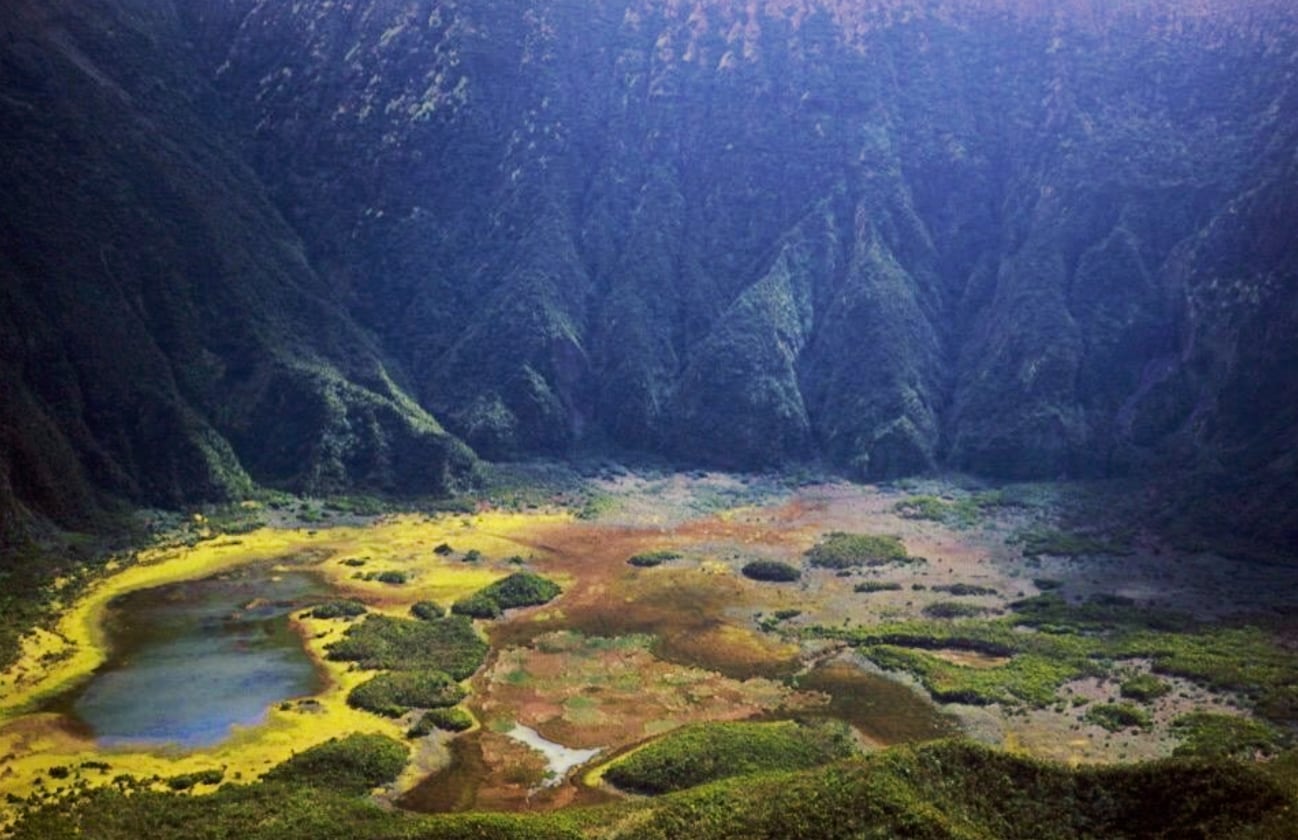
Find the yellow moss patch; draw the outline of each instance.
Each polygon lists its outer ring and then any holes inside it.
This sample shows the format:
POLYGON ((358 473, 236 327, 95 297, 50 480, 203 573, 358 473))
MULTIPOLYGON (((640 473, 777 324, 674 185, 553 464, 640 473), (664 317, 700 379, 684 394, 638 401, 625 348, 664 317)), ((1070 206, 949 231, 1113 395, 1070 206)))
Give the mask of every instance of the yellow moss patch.
MULTIPOLYGON (((54 631, 34 630, 24 638, 21 658, 0 679, 0 793, 25 797, 37 791, 55 791, 82 782, 98 786, 123 773, 146 779, 224 768, 226 781, 250 781, 294 754, 334 737, 356 732, 376 732, 400 738, 405 726, 347 706, 347 693, 375 674, 325 659, 326 647, 345 632, 346 622, 298 617, 293 620, 308 652, 325 676, 323 691, 269 710, 264 723, 238 731, 218 746, 195 750, 168 748, 101 748, 69 729, 61 715, 24 713, 89 676, 108 657, 102 623, 109 600, 131 591, 206 577, 252 563, 276 561, 310 565, 338 594, 359 597, 377 611, 404 615, 416 601, 432 600, 446 605, 510 573, 503 559, 514 554, 530 555, 525 539, 528 529, 568 520, 568 515, 488 512, 469 517, 395 516, 366 527, 340 527, 313 531, 262 529, 235 538, 206 541, 194 546, 143 551, 136 563, 97 582, 62 615, 54 631), (365 571, 398 570, 410 576, 404 586, 353 580, 357 568, 341 563, 345 557, 366 558, 365 571), (459 554, 475 548, 485 556, 476 564, 434 553, 433 549, 445 541, 459 554), (67 768, 69 777, 57 780, 50 777, 50 768, 67 768), (108 771, 80 767, 86 761, 108 763, 108 771)), ((13 817, 0 812, 0 825, 13 817)), ((200 793, 214 789, 205 785, 194 789, 200 793)))

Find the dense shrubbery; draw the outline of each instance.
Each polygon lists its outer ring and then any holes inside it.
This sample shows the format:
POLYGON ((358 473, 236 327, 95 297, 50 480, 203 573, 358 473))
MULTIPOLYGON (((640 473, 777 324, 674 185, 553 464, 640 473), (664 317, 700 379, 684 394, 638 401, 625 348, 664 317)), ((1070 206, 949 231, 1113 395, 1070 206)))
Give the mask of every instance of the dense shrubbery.
POLYGON ((382 735, 353 734, 341 739, 335 738, 298 754, 274 768, 264 778, 268 780, 316 787, 336 793, 358 795, 391 781, 401 772, 407 759, 408 752, 405 746, 382 735))
POLYGON ((269 772, 264 782, 225 786, 209 796, 197 797, 138 789, 101 788, 24 812, 13 832, 14 840, 91 836, 99 840, 191 840, 196 837, 278 840, 289 837, 353 840, 358 837, 433 840, 728 840, 753 837, 818 839, 995 837, 999 840, 1080 840, 1098 837, 1133 840, 1157 837, 1266 838, 1293 837, 1294 797, 1262 768, 1227 761, 1174 759, 1142 765, 1071 769, 957 741, 896 748, 803 771, 734 777, 666 796, 557 813, 420 815, 380 808, 359 797, 394 778, 404 764, 405 748, 382 736, 356 735, 308 750, 269 772))
POLYGON ((311 616, 318 619, 351 618, 365 614, 368 610, 363 603, 353 600, 335 600, 318 605, 309 612, 311 616))
POLYGON ((474 721, 473 717, 464 709, 457 707, 442 707, 429 709, 420 718, 407 732, 407 736, 413 738, 422 737, 429 734, 435 729, 451 732, 461 732, 472 728, 474 721))
POLYGON ((948 601, 940 601, 925 606, 922 611, 924 615, 931 618, 944 619, 969 618, 980 616, 988 611, 984 608, 967 603, 948 601))
POLYGON ((756 560, 745 564, 741 570, 743 575, 754 580, 766 582, 791 582, 799 580, 802 572, 797 568, 783 562, 768 560, 756 560))
POLYGON ((1149 702, 1165 695, 1171 691, 1171 686, 1166 682, 1150 674, 1139 674, 1124 679, 1120 685, 1120 693, 1122 697, 1143 702, 1149 702))
POLYGON ((431 621, 445 617, 445 611, 442 607, 431 601, 421 601, 411 605, 410 612, 415 618, 426 621, 431 621))
POLYGON ((854 586, 854 591, 858 593, 871 593, 887 591, 898 591, 902 589, 902 585, 896 582, 874 581, 865 581, 859 583, 854 586))
POLYGON ((943 592, 955 596, 973 596, 994 595, 998 593, 994 588, 964 583, 954 583, 950 584, 938 584, 931 587, 932 591, 939 592, 943 592))
POLYGON ((804 769, 848 756, 854 752, 853 742, 847 726, 838 723, 812 726, 787 721, 778 723, 719 723, 694 725, 673 732, 617 761, 605 772, 605 778, 625 790, 648 794, 666 793, 733 776, 767 771, 804 769))
POLYGON ((480 592, 478 592, 457 601, 453 604, 451 609, 454 614, 470 618, 487 619, 497 619, 504 613, 499 604, 493 599, 480 592))
POLYGON ((913 561, 901 540, 895 536, 856 534, 833 532, 826 535, 822 541, 806 552, 806 556, 813 566, 840 570, 863 566, 876 566, 899 562, 913 561))
POLYGON ((176 791, 188 790, 199 784, 215 785, 220 783, 224 777, 224 769, 215 768, 176 776, 166 779, 167 788, 176 791))
POLYGON ((487 643, 479 637, 467 619, 455 616, 431 620, 404 619, 370 614, 365 620, 349 628, 341 639, 329 646, 327 656, 332 660, 357 662, 360 667, 370 669, 432 669, 446 672, 456 679, 466 679, 483 663, 487 650, 487 643))
POLYGON ((493 619, 499 617, 507 609, 545 604, 560 594, 562 590, 557 584, 541 576, 527 572, 517 572, 491 584, 452 605, 452 612, 473 618, 493 619))
POLYGON ((440 671, 430 670, 384 672, 359 685, 350 692, 347 699, 349 705, 389 717, 397 717, 415 708, 431 708, 454 705, 462 700, 468 692, 448 675, 440 671))

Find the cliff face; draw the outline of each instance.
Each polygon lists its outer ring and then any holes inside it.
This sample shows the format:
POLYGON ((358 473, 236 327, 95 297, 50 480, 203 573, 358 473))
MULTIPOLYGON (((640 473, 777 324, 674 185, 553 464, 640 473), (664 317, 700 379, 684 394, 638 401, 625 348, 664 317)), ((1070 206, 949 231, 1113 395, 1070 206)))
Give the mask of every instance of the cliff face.
POLYGON ((9 496, 48 512, 64 474, 84 474, 86 490, 167 501, 221 494, 250 479, 293 486, 445 486, 470 457, 428 414, 486 456, 562 451, 583 440, 665 452, 693 462, 744 468, 822 457, 863 479, 888 478, 943 465, 998 477, 1100 476, 1173 468, 1263 481, 1268 497, 1246 519, 1295 497, 1295 236, 1295 17, 1280 6, 1146 5, 1140 14, 1065 7, 1046 17, 1006 1, 953 4, 774 2, 319 0, 175 0, 170 4, 105 0, 96 6, 30 6, 9 25, 0 113, 23 154, 5 169, 4 334, 0 371, 16 385, 4 406, 9 496))

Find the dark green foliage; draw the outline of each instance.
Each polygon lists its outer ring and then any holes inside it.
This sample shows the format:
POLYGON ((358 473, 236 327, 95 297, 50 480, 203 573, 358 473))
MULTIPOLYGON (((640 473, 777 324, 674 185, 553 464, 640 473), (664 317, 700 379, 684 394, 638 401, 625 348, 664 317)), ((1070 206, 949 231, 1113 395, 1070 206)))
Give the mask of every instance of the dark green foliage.
POLYGON ((887 591, 898 591, 902 589, 902 585, 896 582, 880 581, 875 581, 871 580, 858 583, 854 587, 854 591, 858 593, 871 593, 887 591))
POLYGON ((741 570, 743 575, 754 580, 768 582, 791 582, 799 580, 801 576, 801 571, 795 567, 779 561, 767 560, 756 560, 745 564, 741 570))
POLYGON ((454 602, 451 609, 454 614, 470 618, 487 619, 494 619, 502 616, 503 612, 499 604, 491 597, 479 592, 454 602))
POLYGON ((454 705, 467 696, 467 691, 448 675, 442 672, 433 670, 408 670, 381 673, 354 688, 346 698, 349 705, 389 717, 398 717, 413 708, 431 708, 454 705))
POLYGON ((456 679, 466 679, 481 665, 487 652, 487 643, 478 636, 467 618, 455 616, 431 620, 405 619, 379 615, 368 615, 365 620, 348 628, 342 639, 329 646, 327 656, 332 660, 356 662, 361 668, 390 670, 413 669, 444 671, 456 679))
POLYGON ((799 616, 802 614, 802 610, 791 608, 777 610, 773 613, 773 617, 778 621, 785 621, 799 616))
POLYGON ((464 709, 457 707, 444 707, 442 708, 433 708, 423 713, 415 725, 407 732, 407 736, 412 738, 423 737, 429 734, 436 729, 451 732, 461 732, 470 729, 474 723, 473 717, 464 709))
POLYGON ((441 543, 433 549, 435 554, 442 556, 446 556, 454 553, 454 549, 447 543, 441 543))
POLYGON ((410 609, 411 613, 415 618, 426 621, 430 621, 445 617, 445 611, 442 607, 431 601, 421 601, 412 605, 410 609))
POLYGON ((1087 722, 1096 724, 1110 731, 1118 731, 1125 728, 1133 728, 1148 729, 1152 724, 1152 719, 1148 712, 1141 708, 1129 703, 1118 703, 1114 704, 1094 704, 1087 708, 1084 718, 1087 722))
POLYGON ((973 596, 994 595, 998 593, 994 588, 964 583, 955 583, 953 584, 939 584, 931 587, 932 591, 945 593, 956 596, 973 596))
POLYGON ((842 723, 807 725, 792 722, 771 723, 729 723, 692 725, 673 732, 615 762, 605 773, 605 778, 624 790, 646 794, 662 794, 733 776, 776 770, 795 770, 808 768, 851 755, 855 750, 850 733, 842 723))
POLYGON ((368 611, 363 603, 353 600, 334 600, 319 605, 310 610, 310 615, 315 618, 325 619, 342 618, 353 618, 364 614, 368 611))
POLYGON ((923 614, 931 618, 944 619, 969 618, 979 616, 988 611, 984 608, 962 602, 942 601, 927 605, 922 609, 923 614))
POLYGON ((870 757, 794 774, 729 780, 685 792, 658 802, 647 818, 617 835, 622 840, 717 840, 746 837, 836 840, 915 838, 922 840, 1079 840, 1102 837, 1111 840, 1164 837, 1209 838, 1292 838, 1296 834, 1287 821, 1293 798, 1255 767, 1176 760, 1139 765, 1068 770, 1060 766, 1012 756, 963 742, 940 742, 913 749, 893 749, 870 757))
POLYGON ((862 566, 877 566, 911 560, 900 538, 893 536, 854 534, 835 532, 826 535, 822 541, 805 553, 812 566, 834 569, 843 569, 862 566))
POLYGON ((562 590, 557 584, 541 576, 527 572, 516 572, 484 588, 479 593, 493 600, 503 609, 508 609, 545 604, 559 595, 562 590))
POLYGON ((1035 587, 1043 592, 1052 591, 1061 588, 1064 584, 1062 580, 1035 578, 1032 582, 1035 587))
POLYGON ((224 770, 217 768, 171 777, 166 780, 167 787, 175 791, 187 790, 199 784, 215 785, 220 783, 224 777, 224 770))
POLYGON ((627 562, 631 565, 643 568, 655 567, 671 560, 679 559, 682 555, 677 552, 669 550, 656 550, 636 554, 630 557, 627 562))
POLYGON ((482 552, 476 549, 472 549, 466 552, 462 560, 463 562, 474 563, 479 562, 483 557, 482 552))
POLYGON ((1275 753, 1285 741, 1278 730, 1262 721, 1240 716, 1201 711, 1180 715, 1171 723, 1171 731, 1180 741, 1173 754, 1217 758, 1230 757, 1248 759, 1258 755, 1269 755, 1275 753))
POLYGON ((335 738, 296 755, 273 769, 264 777, 266 781, 281 782, 313 787, 341 795, 359 795, 367 793, 374 788, 392 781, 403 770, 408 754, 407 748, 400 743, 380 735, 353 734, 340 739, 335 738))
POLYGON ((453 604, 451 612, 472 618, 489 619, 499 618, 506 609, 545 604, 561 593, 561 588, 552 581, 530 572, 516 572, 453 604))
POLYGON ((1120 693, 1122 697, 1148 703, 1171 692, 1171 685, 1150 674, 1139 674, 1124 679, 1120 685, 1120 693))
POLYGON ((388 570, 380 573, 376 576, 378 581, 389 584, 396 585, 405 584, 408 580, 408 576, 405 572, 392 570, 388 570))

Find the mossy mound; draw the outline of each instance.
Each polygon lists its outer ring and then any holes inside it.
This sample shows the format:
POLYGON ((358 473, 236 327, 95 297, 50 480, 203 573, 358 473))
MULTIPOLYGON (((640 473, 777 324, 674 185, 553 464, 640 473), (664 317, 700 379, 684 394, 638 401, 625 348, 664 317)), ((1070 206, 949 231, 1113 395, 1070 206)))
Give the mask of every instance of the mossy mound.
POLYGON ((479 637, 468 620, 458 616, 429 620, 397 618, 371 614, 364 621, 349 628, 341 639, 329 646, 327 656, 331 660, 356 662, 361 668, 379 670, 410 670, 429 669, 442 671, 457 679, 467 678, 483 663, 487 652, 487 643, 479 637))
POLYGON ((838 570, 864 566, 877 566, 901 562, 913 561, 899 537, 893 536, 831 532, 820 542, 806 552, 806 557, 813 566, 838 570))
POLYGON ((646 794, 666 793, 729 777, 767 771, 804 769, 846 757, 855 750, 846 726, 825 724, 813 726, 786 721, 777 723, 731 723, 694 725, 673 732, 614 763, 605 773, 605 778, 624 790, 646 794))

